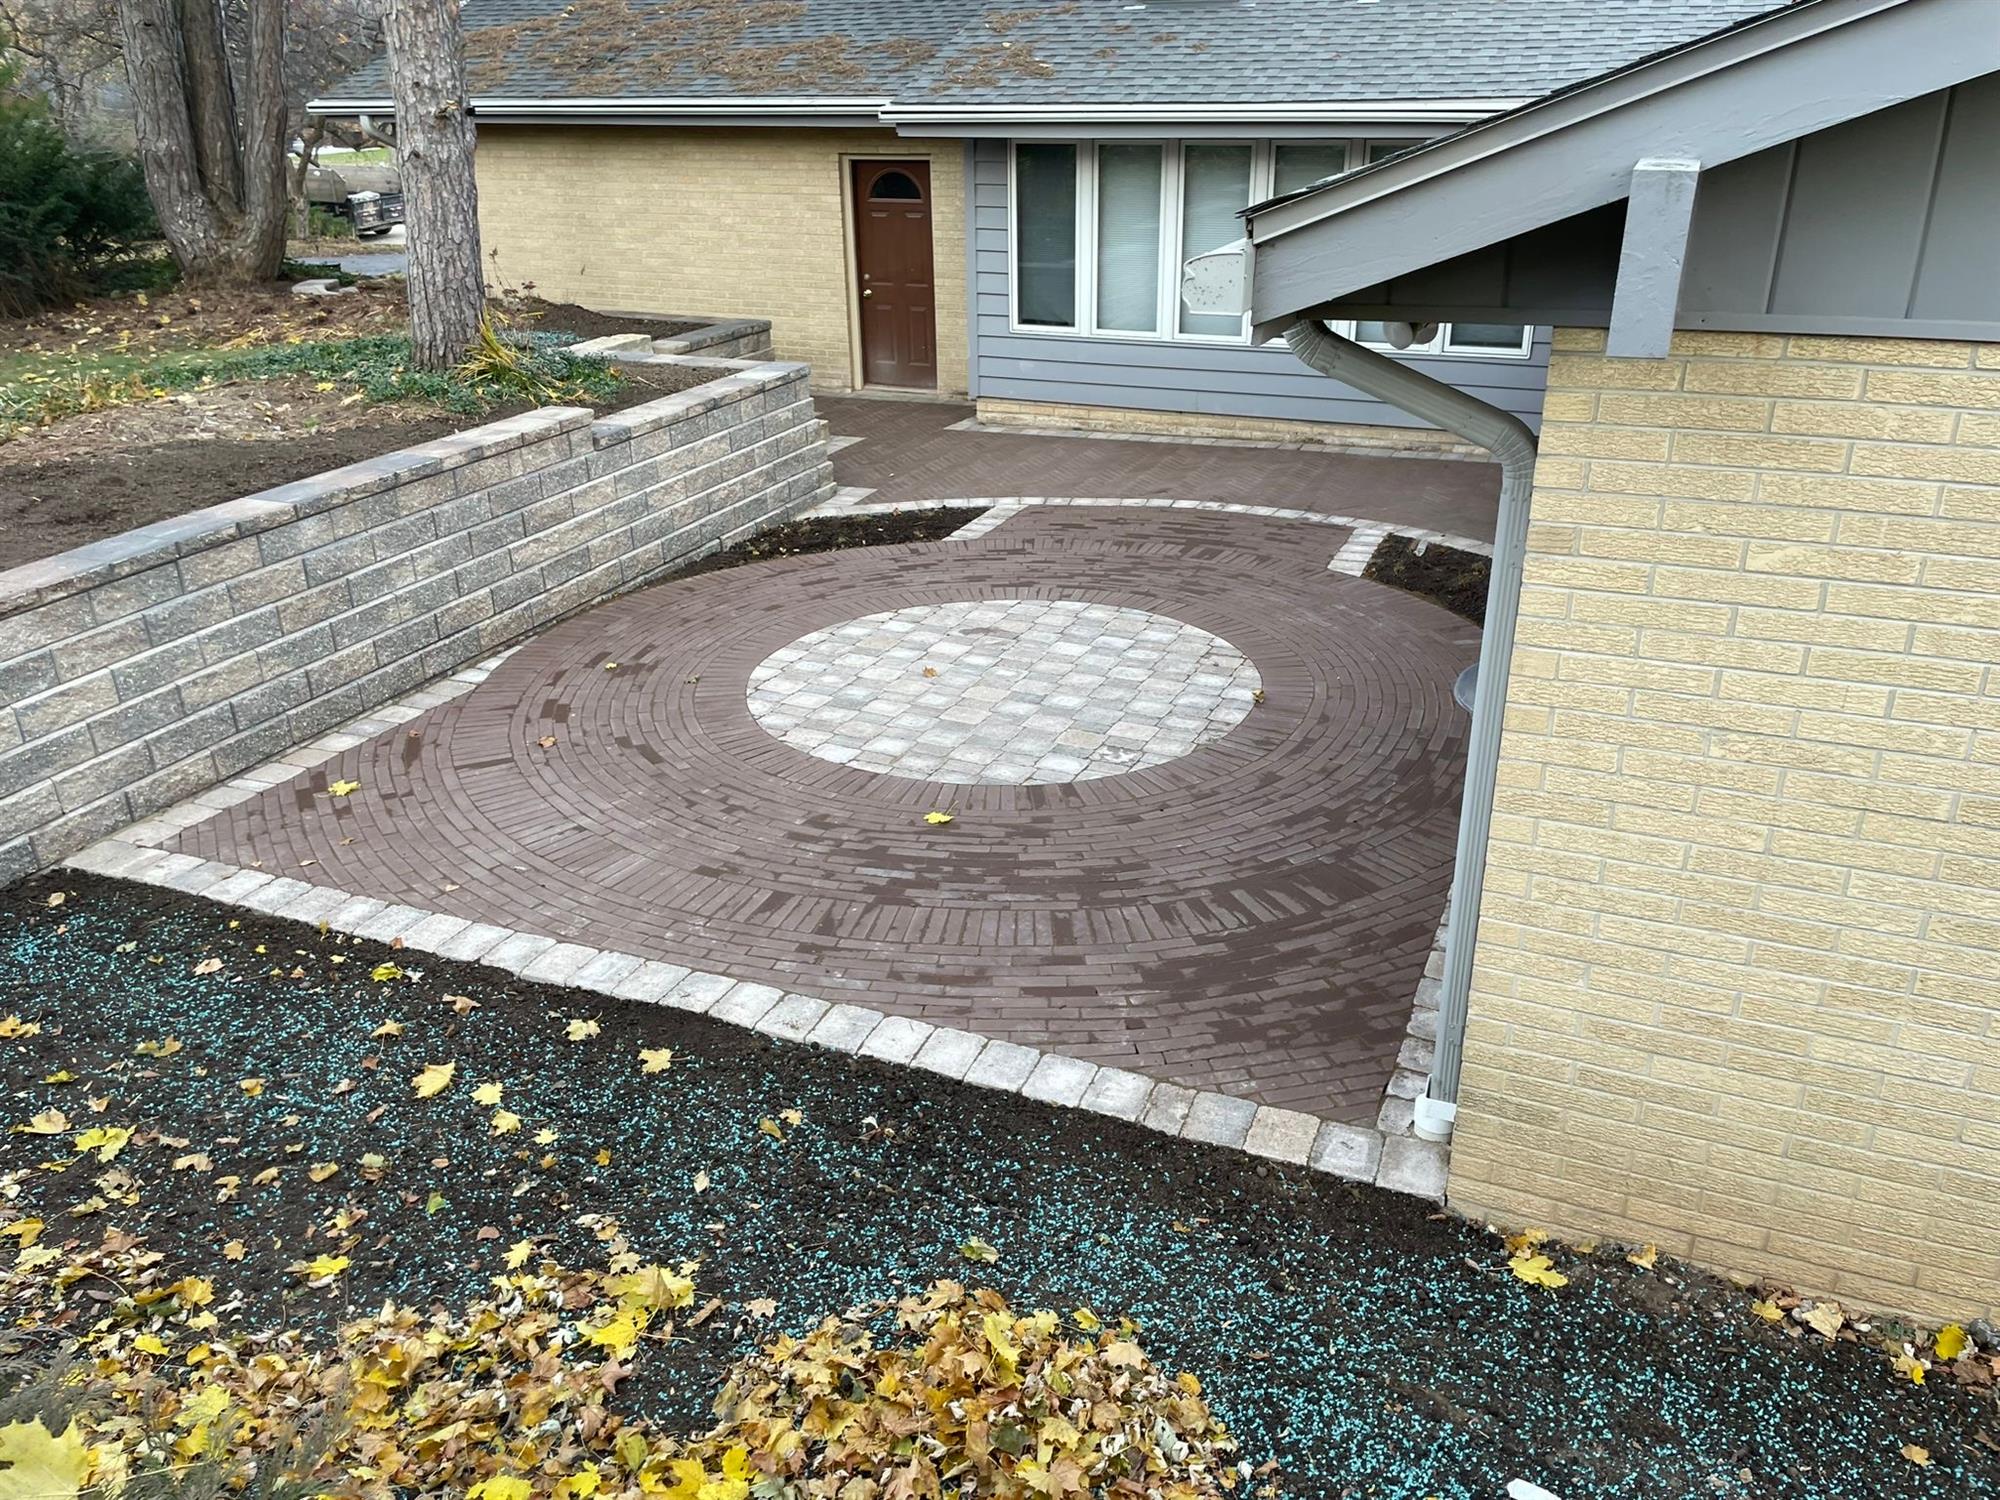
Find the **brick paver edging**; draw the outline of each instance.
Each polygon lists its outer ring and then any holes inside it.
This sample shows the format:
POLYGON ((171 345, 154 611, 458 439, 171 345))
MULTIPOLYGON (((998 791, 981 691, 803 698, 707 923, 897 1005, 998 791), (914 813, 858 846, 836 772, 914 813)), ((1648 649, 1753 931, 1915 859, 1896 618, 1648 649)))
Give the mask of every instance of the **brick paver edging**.
POLYGON ((492 966, 527 979, 704 1014, 778 1038, 935 1073, 952 1080, 1013 1093, 1035 1102, 1088 1110, 1177 1136, 1443 1202, 1446 1154, 1440 1145, 1211 1091, 1194 1090, 1132 1072, 926 1022, 630 955, 570 943, 176 853, 122 837, 102 840, 64 862, 70 868, 162 887, 384 943, 400 939, 403 950, 492 966))
MULTIPOLYGON (((1385 1104, 1385 1129, 1337 1122, 1215 1091, 1188 1088, 1125 1070, 849 1003, 836 1003, 762 984, 382 900, 157 847, 192 826, 470 691, 514 652, 511 648, 83 850, 64 861, 68 867, 178 891, 448 958, 484 963, 538 982, 563 984, 620 999, 662 1004, 750 1027, 783 1040, 807 1043, 1013 1093, 1034 1101, 1109 1115, 1167 1133, 1442 1202, 1445 1189, 1447 1149, 1399 1132, 1385 1104)), ((1389 1088, 1395 1095, 1408 1069, 1400 1067, 1389 1088)))
POLYGON ((1391 534, 1419 544, 1433 543, 1491 558, 1492 543, 1466 536, 1368 519, 1300 509, 1192 499, 1022 496, 932 499, 873 502, 873 490, 841 489, 807 515, 864 515, 963 507, 983 509, 986 513, 952 534, 954 540, 973 540, 988 533, 1028 507, 1113 507, 1212 512, 1300 522, 1348 529, 1352 532, 1327 565, 1330 571, 1361 578, 1379 545, 1391 534))

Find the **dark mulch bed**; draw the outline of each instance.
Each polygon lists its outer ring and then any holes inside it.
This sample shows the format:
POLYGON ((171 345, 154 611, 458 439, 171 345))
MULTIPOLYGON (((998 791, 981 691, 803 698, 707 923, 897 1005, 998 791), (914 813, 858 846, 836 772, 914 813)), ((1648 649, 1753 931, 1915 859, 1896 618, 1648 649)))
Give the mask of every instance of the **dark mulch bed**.
POLYGON ((1424 545, 1394 534, 1387 536, 1377 548, 1363 576, 1429 600, 1482 627, 1492 566, 1489 558, 1433 542, 1424 545))
POLYGON ((615 334, 642 332, 657 338, 671 338, 708 325, 702 321, 633 314, 605 313, 572 304, 548 302, 538 298, 526 298, 508 304, 509 312, 531 326, 565 331, 585 340, 615 334))
MULTIPOLYGON (((65 551, 117 533, 532 409, 535 402, 511 402, 474 418, 403 403, 337 411, 337 397, 324 398, 328 420, 319 427, 250 440, 232 436, 199 441, 171 436, 172 409, 168 403, 150 403, 104 415, 132 421, 158 409, 165 441, 134 441, 125 434, 89 444, 66 444, 57 452, 39 435, 0 447, 0 568, 65 551)), ((595 405, 599 410, 614 411, 703 383, 714 373, 673 366, 625 367, 625 382, 595 405)))
POLYGON ((708 555, 677 571, 674 576, 683 578, 776 558, 848 548, 942 540, 984 512, 965 507, 939 507, 917 511, 903 511, 847 516, 805 517, 768 529, 723 551, 708 555))
POLYGON ((54 1137, 0 1133, 0 1167, 53 1241, 92 1241, 110 1226, 141 1232, 174 1265, 215 1277, 222 1317, 320 1328, 383 1299, 458 1298, 485 1285, 510 1242, 527 1237, 570 1264, 598 1264, 597 1214, 615 1217, 642 1260, 698 1258, 696 1299, 724 1305, 667 1347, 647 1347, 619 1397, 689 1425, 700 1421, 726 1359, 749 1341, 945 1275, 994 1286, 1021 1304, 1133 1314, 1162 1364, 1196 1373, 1255 1463, 1277 1459, 1287 1496, 1491 1497, 1522 1476, 1565 1496, 1951 1497, 1997 1493, 2000 1457, 1975 1441, 1994 1424, 1991 1405, 1948 1385, 1900 1386, 1880 1355, 1854 1344, 1791 1339, 1751 1315, 1744 1295, 1710 1278, 1556 1250, 1571 1285, 1554 1292, 1512 1278, 1495 1238, 1415 1202, 1063 1111, 784 1043, 667 1009, 625 1005, 471 966, 419 958, 160 891, 65 872, 0 891, 0 1016, 16 1011, 42 1030, 1 1044, 14 1122, 55 1106, 82 1123, 139 1127, 111 1172, 54 1137), (306 1292, 287 1265, 344 1247, 325 1226, 338 1208, 367 1214, 337 1287, 306 1292), (498 1080, 522 1130, 496 1138, 472 1089, 498 1080), (412 1075, 451 1060, 457 1080, 434 1100, 413 1098, 412 1075), (997 1264, 971 1265, 957 1250, 972 1235, 998 1248, 997 1264), (639 1048, 673 1046, 671 1070, 642 1075, 639 1048), (371 966, 401 958, 422 972, 378 984, 371 966), (596 1019, 598 1036, 567 1040, 570 1019, 596 1019), (172 1037, 182 1047, 165 1058, 134 1049, 172 1037), (1911 1442, 1935 1456, 1922 1470, 1900 1455, 1911 1442), (339 1163, 339 1173, 314 1184, 313 1163, 339 1163), (761 1129, 794 1108, 803 1123, 761 1129), (775 1299, 769 1320, 745 1303, 775 1299))

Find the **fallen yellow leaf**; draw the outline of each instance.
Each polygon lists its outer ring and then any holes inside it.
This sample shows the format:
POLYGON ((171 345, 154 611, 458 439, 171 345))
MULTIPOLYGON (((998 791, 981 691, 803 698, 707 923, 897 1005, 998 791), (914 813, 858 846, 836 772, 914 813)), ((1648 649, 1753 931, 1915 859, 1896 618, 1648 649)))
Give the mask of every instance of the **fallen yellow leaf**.
POLYGON ((290 1269, 310 1279, 327 1279, 337 1276, 346 1270, 351 1263, 348 1257, 322 1254, 310 1261, 295 1263, 290 1269))
POLYGON ((70 1123, 63 1111, 51 1108, 34 1114, 26 1124, 10 1127, 14 1132, 38 1135, 54 1135, 64 1133, 69 1129, 70 1123))
POLYGON ((952 813, 939 810, 933 810, 925 814, 924 820, 928 825, 937 826, 947 824, 953 821, 954 816, 952 813))
POLYGON ((503 1086, 500 1082, 490 1081, 477 1086, 473 1092, 472 1098, 476 1104, 489 1107, 498 1105, 502 1098, 503 1086))
POLYGON ((94 1462, 93 1455, 73 1420, 61 1434, 52 1434, 38 1418, 32 1422, 14 1422, 0 1428, 0 1462, 7 1466, 0 1473, 0 1493, 12 1497, 46 1497, 50 1500, 69 1500, 78 1495, 94 1462))
POLYGON ((971 1237, 959 1245, 959 1253, 967 1260, 989 1264, 997 1262, 999 1255, 997 1249, 978 1237, 971 1237))
POLYGON ((673 1050, 669 1047, 641 1049, 639 1053, 643 1073, 654 1074, 667 1070, 671 1065, 673 1058, 673 1050))
POLYGON ((327 790, 329 795, 336 798, 345 798, 361 788, 361 783, 353 780, 338 780, 329 784, 327 790))
POLYGON ((1919 1466, 1929 1466, 1931 1462, 1931 1456, 1928 1449, 1916 1444, 1907 1444, 1901 1450, 1902 1455, 1909 1461, 1919 1466))
POLYGON ((79 1151, 96 1150, 98 1162, 108 1163, 113 1160, 130 1140, 132 1132, 128 1127, 94 1127, 77 1133, 73 1138, 73 1143, 79 1151))
POLYGON ((1630 1264, 1646 1269, 1652 1269, 1655 1265, 1658 1253, 1657 1247, 1652 1244, 1647 1244, 1639 1252, 1628 1254, 1626 1258, 1630 1264))
POLYGON ((1508 1260, 1509 1269, 1519 1279, 1530 1284, 1552 1288, 1559 1288, 1568 1284, 1568 1278, 1554 1269, 1549 1256, 1538 1254, 1533 1256, 1517 1255, 1508 1260))
POLYGON ((533 1245, 531 1241, 524 1239, 509 1247, 505 1257, 505 1265, 510 1270, 518 1270, 524 1265, 533 1253, 533 1245))
POLYGON ((566 1030, 568 1041, 579 1042, 596 1037, 600 1032, 600 1024, 594 1019, 577 1018, 569 1020, 566 1030))
POLYGON ((1938 1359, 1948 1362, 1956 1360, 1967 1348, 1969 1339, 1964 1328, 1955 1323, 1946 1325, 1938 1330, 1934 1342, 1934 1351, 1938 1359))
POLYGON ((522 1123, 520 1117, 505 1109, 496 1109, 491 1118, 491 1133, 496 1136, 509 1134, 519 1131, 522 1123))
POLYGON ((430 1098, 440 1093, 449 1086, 455 1076, 456 1068, 455 1062, 448 1061, 427 1066, 412 1078, 415 1096, 420 1099, 430 1098))

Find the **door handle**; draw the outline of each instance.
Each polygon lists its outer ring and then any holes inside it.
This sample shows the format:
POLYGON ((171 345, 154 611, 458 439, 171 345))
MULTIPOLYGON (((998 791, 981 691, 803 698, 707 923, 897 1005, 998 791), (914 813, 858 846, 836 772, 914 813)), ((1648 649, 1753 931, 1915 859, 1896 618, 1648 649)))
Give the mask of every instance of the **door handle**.
POLYGON ((861 296, 865 298, 873 296, 873 288, 863 288, 861 291, 861 296))

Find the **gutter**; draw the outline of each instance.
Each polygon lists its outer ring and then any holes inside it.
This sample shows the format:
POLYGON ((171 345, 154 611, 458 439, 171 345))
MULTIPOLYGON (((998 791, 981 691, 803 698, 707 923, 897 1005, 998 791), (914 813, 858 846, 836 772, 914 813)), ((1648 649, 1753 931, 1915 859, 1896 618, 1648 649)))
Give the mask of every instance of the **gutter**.
POLYGON ((1481 645, 1448 920, 1437 1041, 1426 1097, 1416 1101, 1416 1133, 1429 1140, 1447 1139, 1455 1118, 1466 1020, 1501 742, 1508 670, 1515 637, 1537 446, 1533 433, 1516 417, 1393 359, 1331 333, 1316 322, 1300 320, 1286 330, 1285 339, 1294 354, 1310 367, 1493 452, 1503 469, 1484 632, 1481 645))
MULTIPOLYGON (((576 99, 496 96, 474 98, 474 115, 514 119, 683 118, 855 118, 899 128, 913 125, 1010 126, 1226 125, 1401 126, 1463 125, 1527 102, 1519 97, 1335 102, 1292 101, 1215 103, 1014 105, 899 104, 887 97, 823 98, 736 96, 646 96, 576 99)), ((393 101, 385 97, 331 97, 307 101, 309 113, 338 116, 393 114, 393 101)))
MULTIPOLYGON (((597 118, 607 116, 661 116, 715 118, 723 120, 739 116, 784 117, 865 116, 873 123, 889 103, 887 97, 827 98, 725 96, 550 99, 496 96, 473 98, 474 117, 501 115, 528 118, 597 118)), ((308 100, 306 108, 309 113, 344 116, 360 114, 393 115, 394 101, 386 97, 334 98, 308 100)))

